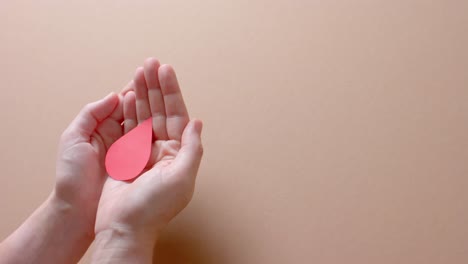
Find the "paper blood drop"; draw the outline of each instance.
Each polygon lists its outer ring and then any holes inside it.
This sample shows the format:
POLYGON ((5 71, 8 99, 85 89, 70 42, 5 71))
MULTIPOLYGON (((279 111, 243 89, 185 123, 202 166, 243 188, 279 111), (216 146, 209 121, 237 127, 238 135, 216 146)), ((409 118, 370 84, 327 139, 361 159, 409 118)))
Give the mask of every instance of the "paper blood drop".
POLYGON ((151 152, 153 130, 152 129, 152 119, 150 118, 143 122, 113 143, 109 149, 106 156, 105 161, 106 170, 111 177, 116 180, 122 180, 120 181, 130 180, 138 176, 144 169, 149 159, 151 152))

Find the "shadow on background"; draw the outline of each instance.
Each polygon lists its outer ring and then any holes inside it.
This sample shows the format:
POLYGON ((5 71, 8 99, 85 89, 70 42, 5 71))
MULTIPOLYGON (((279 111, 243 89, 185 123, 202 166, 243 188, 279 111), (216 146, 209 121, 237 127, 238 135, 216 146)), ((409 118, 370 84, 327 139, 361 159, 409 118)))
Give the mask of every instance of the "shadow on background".
POLYGON ((154 250, 154 256, 153 263, 164 264, 208 264, 221 263, 215 259, 214 252, 204 244, 199 241, 189 238, 180 233, 173 233, 160 239, 154 250))
POLYGON ((203 215, 201 208, 196 208, 192 207, 192 212, 178 216, 165 230, 159 238, 153 253, 153 263, 162 264, 213 264, 226 263, 224 250, 211 239, 213 235, 207 227, 203 215))

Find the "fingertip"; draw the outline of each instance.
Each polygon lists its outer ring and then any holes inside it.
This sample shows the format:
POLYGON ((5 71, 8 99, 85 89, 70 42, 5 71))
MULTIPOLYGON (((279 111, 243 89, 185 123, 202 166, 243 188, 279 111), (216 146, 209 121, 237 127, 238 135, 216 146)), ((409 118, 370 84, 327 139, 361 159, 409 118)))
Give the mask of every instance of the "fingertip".
POLYGON ((138 66, 135 71, 135 75, 136 74, 140 72, 143 72, 144 68, 143 66, 138 66))
POLYGON ((158 59, 154 57, 149 57, 145 59, 144 63, 144 67, 149 67, 155 65, 159 65, 160 63, 158 59))
POLYGON ((144 69, 143 67, 139 67, 135 70, 133 82, 136 84, 141 83, 144 79, 144 69))
MULTIPOLYGON (((158 74, 161 86, 161 90, 164 96, 180 93, 180 89, 176 74, 174 69, 171 65, 165 64, 159 67, 158 74)), ((186 112, 185 106, 184 108, 179 108, 181 102, 183 102, 183 97, 181 95, 172 100, 176 103, 172 104, 165 100, 166 106, 166 112, 168 116, 172 115, 170 110, 175 110, 179 111, 183 109, 183 112, 186 112)))
POLYGON ((173 67, 174 66, 172 66, 168 64, 164 64, 160 66, 158 70, 158 73, 161 79, 162 78, 172 75, 175 75, 175 71, 173 67))
POLYGON ((128 101, 135 100, 135 92, 133 91, 128 91, 124 96, 124 101, 128 101))
POLYGON ((109 104, 113 103, 111 104, 117 104, 119 101, 119 97, 116 93, 112 92, 110 93, 101 100, 104 101, 107 105, 107 103, 109 104))

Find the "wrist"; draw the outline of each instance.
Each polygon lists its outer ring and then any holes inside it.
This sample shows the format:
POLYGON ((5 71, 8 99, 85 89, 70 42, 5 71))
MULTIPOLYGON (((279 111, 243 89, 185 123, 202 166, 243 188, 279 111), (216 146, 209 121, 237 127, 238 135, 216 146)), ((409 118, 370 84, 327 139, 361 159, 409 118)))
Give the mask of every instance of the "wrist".
POLYGON ((92 258, 92 263, 152 263, 153 253, 153 249, 155 245, 157 237, 153 232, 136 231, 124 225, 114 224, 113 226, 107 229, 103 230, 96 234, 94 250, 92 258))
POLYGON ((73 237, 81 241, 87 241, 92 242, 94 238, 94 222, 90 221, 80 213, 81 209, 74 206, 64 201, 57 196, 54 191, 48 198, 44 205, 46 211, 56 219, 59 223, 63 223, 67 230, 65 230, 69 237, 73 237))
POLYGON ((53 193, 15 232, 2 242, 0 249, 1 261, 7 263, 77 263, 86 251, 93 240, 93 236, 86 232, 86 225, 80 222, 82 220, 75 215, 73 208, 55 199, 53 193))

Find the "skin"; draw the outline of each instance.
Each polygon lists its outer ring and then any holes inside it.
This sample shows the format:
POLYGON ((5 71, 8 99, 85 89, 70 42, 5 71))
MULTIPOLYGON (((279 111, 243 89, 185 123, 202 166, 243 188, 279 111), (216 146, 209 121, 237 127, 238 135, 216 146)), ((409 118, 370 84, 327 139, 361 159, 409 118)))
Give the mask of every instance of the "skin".
POLYGON ((168 65, 161 65, 157 59, 150 58, 145 61, 144 66, 137 69, 134 78, 120 94, 110 94, 102 100, 86 105, 61 136, 57 161, 57 176, 55 188, 47 200, 11 235, 0 246, 0 263, 75 263, 80 259, 94 239, 96 246, 92 259, 92 263, 152 263, 152 251, 159 233, 191 200, 197 173, 203 152, 201 137, 202 124, 200 120, 190 120, 173 68, 168 65), (154 138, 150 160, 143 174, 131 182, 115 181, 106 174, 104 163, 106 152, 112 143, 147 118, 152 118, 154 138))

